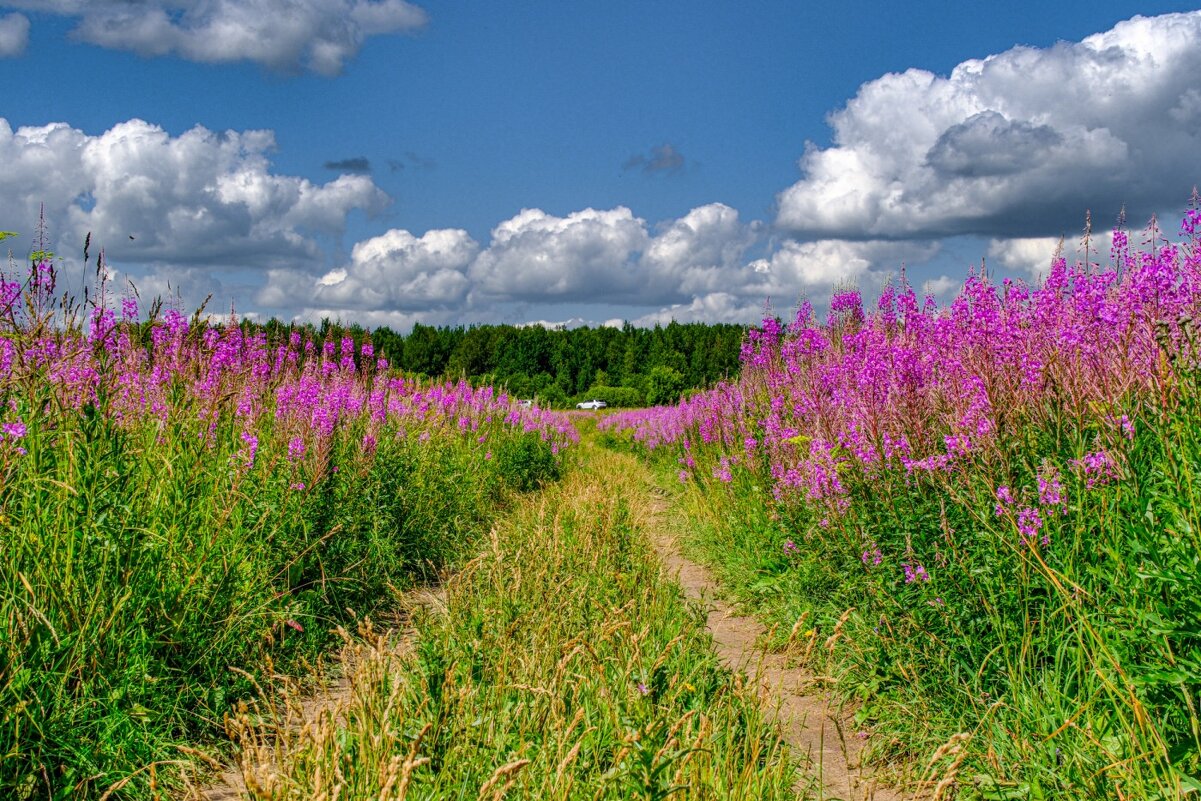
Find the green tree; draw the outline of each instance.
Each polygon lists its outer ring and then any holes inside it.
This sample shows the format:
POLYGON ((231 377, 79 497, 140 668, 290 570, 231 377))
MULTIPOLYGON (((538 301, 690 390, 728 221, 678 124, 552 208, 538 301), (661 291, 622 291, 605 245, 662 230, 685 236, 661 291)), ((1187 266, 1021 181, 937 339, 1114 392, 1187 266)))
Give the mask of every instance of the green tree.
POLYGON ((671 367, 661 365, 652 368, 646 377, 646 400, 649 405, 661 405, 675 403, 687 385, 683 373, 671 367))

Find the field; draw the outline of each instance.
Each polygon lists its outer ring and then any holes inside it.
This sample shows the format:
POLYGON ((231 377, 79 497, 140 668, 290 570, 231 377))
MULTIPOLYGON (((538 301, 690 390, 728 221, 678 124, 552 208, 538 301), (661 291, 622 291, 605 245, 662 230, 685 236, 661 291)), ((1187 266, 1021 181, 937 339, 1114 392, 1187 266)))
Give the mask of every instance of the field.
POLYGON ((1079 263, 1058 259, 1037 285, 973 275, 945 309, 898 282, 867 307, 856 290, 836 292, 824 321, 806 303, 787 324, 770 317, 746 335, 739 378, 671 405, 630 412, 561 414, 524 407, 501 390, 404 375, 377 354, 371 340, 209 321, 99 290, 81 307, 57 293, 53 263, 40 257, 0 286, 0 796, 22 799, 212 798, 219 787, 256 798, 831 798, 778 694, 759 679, 767 661, 841 709, 829 719, 875 781, 930 799, 1173 799, 1201 791, 1201 371, 1195 321, 1201 310, 1201 212, 1190 210, 1177 237, 1149 228, 1138 247, 1117 230, 1102 264, 1089 242, 1079 263), (668 539, 720 579, 725 616, 749 611, 767 627, 731 657, 709 608, 686 596, 661 558, 668 539))
POLYGON ((1148 228, 1140 248, 1116 230, 1105 264, 1058 259, 1038 286, 973 276, 949 308, 940 309, 904 284, 889 287, 870 309, 854 290, 835 295, 824 323, 805 305, 786 327, 770 318, 745 341, 742 379, 672 407, 615 415, 604 422, 612 443, 648 452, 688 488, 695 518, 692 551, 717 570, 735 595, 775 624, 775 646, 802 649, 811 670, 832 678, 877 762, 911 781, 927 773, 954 774, 961 799, 1175 798, 1201 790, 1201 730, 1197 706, 1201 680, 1201 497, 1201 377, 1196 319, 1201 307, 1201 211, 1187 214, 1178 239, 1148 228))
POLYGON ((459 384, 419 383, 391 374, 366 343, 303 340, 298 334, 277 343, 233 325, 209 326, 167 308, 140 320, 134 298, 114 299, 79 314, 58 302, 52 265, 35 260, 27 278, 4 282, 0 344, 0 504, 3 546, 0 568, 0 793, 9 798, 146 797, 179 784, 179 767, 191 761, 186 749, 220 735, 231 704, 272 671, 303 676, 337 638, 333 630, 388 606, 395 593, 456 561, 515 492, 531 490, 555 477, 575 432, 563 417, 511 405, 505 396, 459 384))

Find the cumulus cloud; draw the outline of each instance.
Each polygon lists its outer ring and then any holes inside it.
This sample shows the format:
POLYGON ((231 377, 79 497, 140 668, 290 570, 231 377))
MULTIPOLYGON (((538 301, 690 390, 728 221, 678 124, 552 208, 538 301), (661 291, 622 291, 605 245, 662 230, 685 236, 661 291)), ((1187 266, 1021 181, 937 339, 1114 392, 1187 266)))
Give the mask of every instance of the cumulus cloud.
POLYGON ((745 251, 760 235, 761 224, 741 222, 734 208, 710 203, 652 229, 625 206, 607 210, 586 209, 561 217, 528 208, 495 227, 485 248, 461 230, 433 230, 419 236, 399 228, 356 244, 349 262, 318 277, 300 268, 274 270, 256 300, 266 306, 304 309, 307 316, 322 308, 348 318, 361 311, 413 313, 454 311, 460 320, 493 318, 503 310, 528 321, 528 308, 570 304, 604 304, 648 307, 687 304, 699 295, 736 292, 739 284, 755 274, 745 266, 745 251))
POLYGON ((817 239, 928 238, 956 234, 1037 237, 1075 226, 1085 208, 1114 214, 1123 204, 1140 215, 1178 207, 1198 176, 1183 173, 1201 147, 1201 96, 1194 83, 1201 64, 1201 11, 1148 18, 1136 17, 1076 43, 1060 43, 1049 48, 1018 47, 984 59, 961 62, 946 78, 916 68, 870 81, 843 108, 830 115, 834 145, 824 149, 810 144, 801 160, 802 179, 779 195, 777 224, 791 233, 817 239))
POLYGON ((469 287, 466 270, 478 252, 479 246, 465 231, 457 229, 430 230, 419 238, 398 228, 354 245, 349 265, 329 272, 305 287, 292 272, 283 270, 272 273, 265 288, 257 299, 265 305, 279 307, 293 304, 358 311, 394 311, 407 312, 458 307, 464 299, 469 287))
POLYGON ((1058 237, 1034 237, 1025 238, 992 239, 988 246, 988 259, 1008 270, 1028 273, 1032 278, 1048 273, 1053 258, 1063 249, 1063 240, 1058 237))
POLYGON ((643 173, 649 175, 659 173, 674 175, 682 172, 686 164, 686 160, 682 153, 673 144, 668 143, 658 146, 652 147, 649 154, 633 154, 623 165, 623 171, 639 170, 643 173))
POLYGON ((896 242, 880 240, 869 241, 823 240, 804 242, 788 240, 781 243, 769 257, 754 261, 749 266, 758 278, 748 282, 741 292, 791 303, 802 295, 817 300, 828 298, 834 288, 853 285, 868 293, 878 290, 889 276, 898 273, 904 264, 919 264, 930 260, 940 251, 940 244, 935 241, 896 242))
POLYGON ((214 132, 198 126, 176 137, 140 119, 121 123, 99 135, 91 135, 63 123, 14 129, 0 117, 0 212, 5 227, 19 229, 34 224, 44 203, 48 227, 60 252, 75 253, 89 230, 116 264, 187 268, 245 269, 257 272, 267 268, 290 268, 325 261, 325 251, 318 237, 340 235, 350 212, 382 210, 389 198, 365 176, 344 175, 325 184, 273 173, 267 155, 275 146, 271 131, 214 132))
POLYGON ((72 36, 100 47, 131 51, 144 56, 174 55, 198 62, 230 62, 250 60, 284 72, 307 70, 330 76, 340 73, 348 60, 355 57, 368 37, 416 30, 426 23, 425 11, 403 0, 7 0, 7 6, 67 16, 78 20, 72 36))
POLYGON ((319 277, 292 270, 274 271, 257 301, 268 306, 305 309, 310 318, 319 309, 332 316, 356 319, 360 312, 410 314, 425 320, 454 315, 456 320, 537 319, 528 310, 583 305, 604 312, 616 306, 632 309, 636 324, 666 323, 670 320, 748 322, 759 318, 768 300, 788 305, 805 296, 821 303, 837 285, 856 284, 867 293, 876 290, 906 262, 925 262, 938 252, 937 242, 840 241, 776 243, 767 257, 748 262, 747 252, 764 242, 763 224, 743 222, 735 209, 718 203, 696 207, 683 216, 652 227, 623 206, 607 210, 587 209, 560 217, 529 208, 496 226, 484 248, 462 230, 432 230, 419 237, 401 229, 356 244, 350 262, 319 277))
POLYGON ((17 12, 0 17, 0 58, 6 58, 20 56, 25 52, 28 43, 30 24, 28 18, 17 12))
POLYGON ((588 208, 561 218, 530 208, 494 228, 489 246, 480 254, 469 271, 475 300, 518 300, 634 303, 643 305, 681 303, 699 294, 722 290, 743 280, 745 251, 761 236, 761 223, 744 224, 735 209, 716 202, 696 208, 680 218, 662 223, 654 232, 625 206, 603 211, 588 208))
POLYGON ((622 300, 637 292, 643 281, 633 256, 644 249, 649 241, 645 221, 635 217, 627 207, 600 211, 589 208, 559 218, 537 209, 526 209, 493 229, 489 246, 474 262, 469 271, 476 295, 495 300, 556 300, 561 301, 622 300))
POLYGON ((634 325, 645 327, 656 325, 666 325, 673 321, 681 323, 696 322, 708 322, 745 323, 757 321, 765 312, 764 302, 753 303, 726 292, 716 292, 694 298, 688 303, 674 304, 644 315, 632 321, 634 325))

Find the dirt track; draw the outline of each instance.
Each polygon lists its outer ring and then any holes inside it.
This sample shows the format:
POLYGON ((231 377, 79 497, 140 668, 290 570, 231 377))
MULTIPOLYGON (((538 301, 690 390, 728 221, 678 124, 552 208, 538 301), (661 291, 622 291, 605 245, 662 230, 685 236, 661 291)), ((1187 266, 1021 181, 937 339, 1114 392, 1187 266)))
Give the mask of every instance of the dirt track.
MULTIPOLYGON (((815 787, 821 798, 851 801, 900 801, 907 796, 892 788, 878 786, 871 777, 860 772, 857 761, 863 745, 846 726, 845 721, 823 693, 810 673, 789 665, 786 655, 766 653, 758 644, 765 628, 754 618, 740 615, 718 598, 718 586, 707 569, 685 558, 665 525, 654 525, 654 545, 668 573, 676 579, 687 597, 707 608, 707 627, 712 635, 717 656, 728 669, 742 672, 759 683, 766 707, 773 711, 782 736, 796 754, 807 755, 820 789, 815 787)), ((666 516, 669 503, 659 496, 656 512, 666 516)))

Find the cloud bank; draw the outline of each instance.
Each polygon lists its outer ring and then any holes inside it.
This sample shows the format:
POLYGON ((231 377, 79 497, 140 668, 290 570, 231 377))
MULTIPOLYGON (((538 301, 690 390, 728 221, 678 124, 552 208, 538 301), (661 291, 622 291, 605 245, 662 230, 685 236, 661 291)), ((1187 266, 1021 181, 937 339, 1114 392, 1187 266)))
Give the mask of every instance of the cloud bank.
MULTIPOLYGON (((413 31, 424 26, 428 18, 423 10, 403 0, 8 0, 0 5, 60 15, 77 20, 72 35, 82 41, 106 48, 129 51, 145 56, 175 56, 196 62, 223 63, 250 60, 282 72, 310 71, 329 76, 338 75, 370 37, 413 31)), ((0 54, 4 53, 4 26, 0 21, 0 54)))
POLYGON ((174 137, 155 125, 134 118, 96 136, 62 123, 13 130, 6 119, 0 118, 0 215, 9 227, 32 224, 44 203, 49 230, 57 236, 56 249, 69 255, 77 252, 87 231, 107 247, 110 259, 133 264, 260 271, 266 268, 291 268, 324 258, 320 237, 339 235, 352 211, 378 212, 389 202, 387 196, 366 176, 345 175, 324 184, 273 173, 267 155, 275 146, 271 131, 214 132, 199 126, 174 137))

